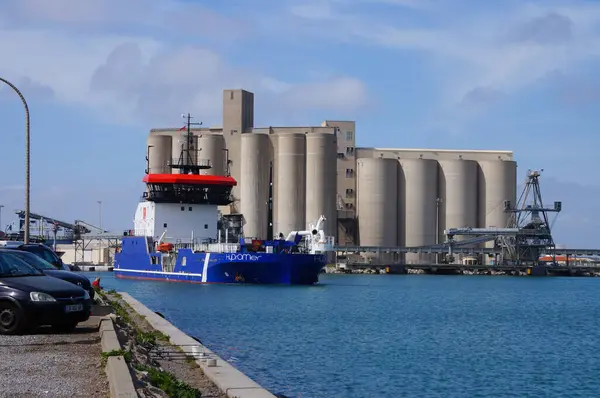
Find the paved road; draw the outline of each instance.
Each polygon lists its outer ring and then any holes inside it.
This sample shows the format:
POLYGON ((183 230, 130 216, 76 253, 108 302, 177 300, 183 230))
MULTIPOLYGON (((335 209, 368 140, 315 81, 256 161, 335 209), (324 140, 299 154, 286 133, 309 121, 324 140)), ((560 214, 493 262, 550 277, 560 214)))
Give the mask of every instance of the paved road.
POLYGON ((41 329, 32 335, 16 336, 0 336, 0 397, 22 398, 49 397, 108 397, 108 383, 101 362, 100 338, 98 333, 99 317, 91 317, 89 321, 79 324, 75 332, 68 334, 57 334, 49 329, 41 329))

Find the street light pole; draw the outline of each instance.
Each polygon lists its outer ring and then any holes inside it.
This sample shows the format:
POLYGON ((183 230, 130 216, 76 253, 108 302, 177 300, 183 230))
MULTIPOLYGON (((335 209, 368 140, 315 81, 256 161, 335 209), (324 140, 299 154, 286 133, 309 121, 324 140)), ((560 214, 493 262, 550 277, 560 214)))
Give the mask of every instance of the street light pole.
POLYGON ((24 242, 25 244, 29 244, 30 210, 30 117, 28 105, 23 95, 16 86, 4 78, 0 77, 0 81, 5 83, 15 91, 20 98, 23 104, 25 112, 25 134, 25 143, 26 147, 25 156, 25 219, 24 242))
POLYGON ((99 226, 101 230, 102 228, 102 201, 100 200, 96 202, 99 204, 99 226))
POLYGON ((3 230, 1 218, 2 214, 2 209, 4 206, 5 205, 0 205, 0 232, 1 232, 5 231, 3 230))

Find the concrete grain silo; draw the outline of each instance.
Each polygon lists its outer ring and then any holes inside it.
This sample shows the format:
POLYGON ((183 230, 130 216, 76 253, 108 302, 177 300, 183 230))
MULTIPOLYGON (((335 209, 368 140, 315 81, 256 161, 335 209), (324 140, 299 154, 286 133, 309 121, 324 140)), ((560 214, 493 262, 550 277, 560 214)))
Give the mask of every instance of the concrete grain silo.
MULTIPOLYGON (((479 193, 478 201, 479 211, 479 227, 486 228, 494 227, 499 228, 503 228, 507 227, 511 214, 504 212, 504 200, 510 201, 512 206, 516 206, 517 186, 517 165, 515 161, 499 160, 493 161, 479 161, 478 187, 479 193)), ((486 247, 493 247, 494 241, 484 243, 486 247)), ((486 263, 490 263, 490 258, 486 256, 486 263)))
POLYGON ((167 174, 172 173, 167 163, 171 160, 172 144, 172 137, 168 135, 160 135, 150 134, 147 140, 147 144, 149 167, 148 174, 167 174))
MULTIPOLYGON (((187 165, 191 163, 196 165, 197 159, 198 137, 193 135, 189 153, 185 150, 182 154, 182 149, 186 149, 187 132, 183 131, 178 131, 172 134, 172 161, 173 165, 187 165)), ((182 173, 182 169, 178 168, 172 168, 172 174, 178 174, 182 173)))
MULTIPOLYGON (((440 232, 442 235, 444 229, 452 228, 477 227, 477 220, 478 216, 477 201, 478 192, 477 185, 478 166, 477 162, 470 160, 447 160, 439 161, 441 172, 439 176, 439 191, 443 201, 440 205, 440 232)), ((467 238, 456 236, 456 240, 463 240, 467 238)))
POLYGON ((337 144, 335 134, 325 133, 312 133, 306 135, 306 223, 316 222, 322 214, 326 217, 324 232, 328 236, 336 236, 337 224, 337 220, 336 199, 337 195, 336 176, 336 164, 337 144))
POLYGON ((398 161, 394 159, 360 158, 357 162, 357 199, 359 242, 361 246, 373 246, 394 247, 398 246, 398 161))
MULTIPOLYGON (((402 159, 400 163, 399 188, 400 196, 398 201, 399 207, 399 245, 409 247, 424 246, 436 244, 438 224, 437 198, 438 200, 438 161, 429 159, 402 159)), ((434 256, 430 254, 406 253, 405 263, 430 263, 434 260, 434 256)))
POLYGON ((269 149, 270 143, 269 136, 265 134, 249 133, 241 134, 241 159, 240 166, 241 170, 240 193, 240 211, 244 218, 244 235, 249 238, 267 239, 268 205, 267 206, 269 185, 268 177, 269 169, 269 149))
POLYGON ((201 170, 200 173, 207 175, 219 175, 221 176, 226 174, 225 167, 225 141, 223 136, 219 134, 201 134, 197 136, 198 155, 198 159, 203 160, 209 160, 212 166, 211 169, 201 170))
POLYGON ((286 236, 290 231, 303 230, 307 228, 305 216, 306 212, 305 202, 306 198, 306 141, 305 134, 293 133, 280 133, 277 137, 277 179, 275 185, 275 194, 277 197, 276 207, 277 206, 276 218, 274 220, 274 235, 282 233, 286 236))
POLYGON ((515 161, 497 160, 495 161, 479 161, 479 175, 478 182, 479 198, 478 202, 479 208, 479 226, 483 228, 493 227, 502 228, 506 228, 511 214, 504 212, 504 201, 509 200, 514 207, 516 204, 517 166, 515 161))

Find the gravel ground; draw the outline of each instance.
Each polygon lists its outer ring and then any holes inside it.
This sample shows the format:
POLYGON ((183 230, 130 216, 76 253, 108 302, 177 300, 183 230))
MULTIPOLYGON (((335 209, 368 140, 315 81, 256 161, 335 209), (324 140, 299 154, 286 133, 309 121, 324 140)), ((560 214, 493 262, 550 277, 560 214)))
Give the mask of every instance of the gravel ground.
POLYGON ((108 381, 101 363, 101 351, 98 331, 99 317, 91 317, 88 322, 80 323, 74 333, 64 334, 56 334, 50 329, 41 329, 31 335, 15 336, 0 336, 0 397, 53 397, 75 397, 104 398, 109 396, 108 381))

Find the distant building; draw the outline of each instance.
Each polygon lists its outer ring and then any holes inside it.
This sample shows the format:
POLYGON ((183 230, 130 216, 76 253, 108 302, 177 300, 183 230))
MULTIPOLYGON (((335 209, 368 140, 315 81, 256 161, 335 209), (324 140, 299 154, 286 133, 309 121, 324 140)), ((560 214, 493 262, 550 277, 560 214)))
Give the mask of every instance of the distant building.
MULTIPOLYGON (((239 185, 232 191, 236 202, 221 211, 225 214, 242 213, 245 219, 244 232, 247 237, 267 238, 269 174, 273 169, 273 230, 275 234, 304 229, 322 214, 327 217, 327 232, 336 238, 338 245, 388 246, 424 246, 443 241, 443 230, 452 227, 505 227, 508 221, 504 208, 505 201, 516 202, 517 173, 512 151, 490 150, 485 151, 467 150, 384 148, 357 148, 355 122, 326 120, 318 126, 254 127, 254 94, 244 90, 223 90, 223 127, 193 129, 195 159, 209 159, 213 166, 207 174, 225 174, 227 166, 239 185)), ((178 172, 169 168, 169 162, 178 162, 186 132, 178 128, 152 129, 148 138, 149 173, 178 172)), ((406 262, 426 262, 431 260, 430 255, 407 254, 406 262)))

